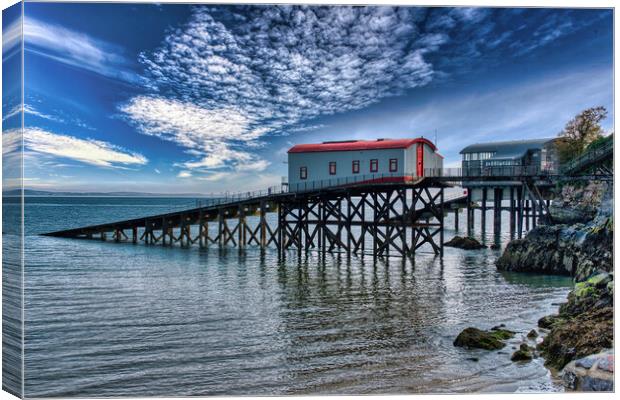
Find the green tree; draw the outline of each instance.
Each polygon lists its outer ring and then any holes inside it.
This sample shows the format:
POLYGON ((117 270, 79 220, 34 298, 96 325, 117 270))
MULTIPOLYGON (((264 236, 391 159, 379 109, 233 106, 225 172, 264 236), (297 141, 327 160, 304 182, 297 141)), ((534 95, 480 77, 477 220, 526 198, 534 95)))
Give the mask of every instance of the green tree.
POLYGON ((601 121, 606 118, 608 112, 605 107, 600 106, 587 109, 583 111, 567 123, 563 130, 557 135, 562 139, 557 142, 559 158, 561 162, 566 162, 582 154, 588 145, 594 141, 602 137, 603 129, 600 125, 601 121))

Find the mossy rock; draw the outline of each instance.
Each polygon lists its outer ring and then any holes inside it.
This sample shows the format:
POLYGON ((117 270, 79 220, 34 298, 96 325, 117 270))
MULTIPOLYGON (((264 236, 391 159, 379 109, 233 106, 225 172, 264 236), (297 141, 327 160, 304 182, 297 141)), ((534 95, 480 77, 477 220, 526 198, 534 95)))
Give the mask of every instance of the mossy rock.
POLYGON ((530 339, 534 339, 539 336, 538 335, 537 331, 534 329, 533 329, 527 334, 527 338, 530 339))
POLYGON ((515 332, 505 329, 494 329, 489 333, 495 337, 500 340, 504 340, 509 339, 515 336, 515 332))
POLYGON ((605 286, 610 280, 611 282, 611 276, 607 273, 600 273, 591 277, 586 281, 588 285, 595 286, 595 287, 600 286, 605 286))
POLYGON ((514 336, 513 332, 506 330, 500 329, 489 331, 482 330, 472 327, 470 327, 463 330, 457 337, 453 343, 454 346, 470 348, 477 348, 489 350, 497 350, 502 348, 506 345, 501 341, 514 336))
POLYGON ((551 328, 555 325, 564 320, 558 315, 549 315, 543 317, 538 320, 538 325, 540 328, 549 329, 551 328))
POLYGON ((511 361, 529 361, 533 358, 532 349, 526 344, 521 344, 520 348, 512 354, 511 359, 511 361))
POLYGON ((597 295, 595 287, 589 285, 578 289, 575 289, 573 292, 574 296, 578 298, 588 297, 592 296, 593 297, 597 295))

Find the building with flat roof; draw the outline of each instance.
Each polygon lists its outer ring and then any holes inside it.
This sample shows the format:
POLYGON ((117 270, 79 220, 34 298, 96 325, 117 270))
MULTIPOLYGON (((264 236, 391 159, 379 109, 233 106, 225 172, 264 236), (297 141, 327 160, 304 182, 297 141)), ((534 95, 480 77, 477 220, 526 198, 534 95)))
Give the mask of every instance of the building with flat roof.
POLYGON ((443 158, 437 151, 437 147, 429 140, 422 137, 411 139, 388 139, 332 141, 315 144, 301 144, 293 146, 288 152, 288 175, 289 191, 299 191, 358 183, 390 182, 407 181, 424 176, 424 170, 430 168, 441 168, 443 164, 443 158))
POLYGON ((463 176, 487 176, 502 173, 506 175, 506 171, 514 170, 516 175, 519 171, 538 172, 552 172, 557 171, 559 165, 556 145, 558 138, 539 139, 493 142, 472 144, 461 150, 463 176))

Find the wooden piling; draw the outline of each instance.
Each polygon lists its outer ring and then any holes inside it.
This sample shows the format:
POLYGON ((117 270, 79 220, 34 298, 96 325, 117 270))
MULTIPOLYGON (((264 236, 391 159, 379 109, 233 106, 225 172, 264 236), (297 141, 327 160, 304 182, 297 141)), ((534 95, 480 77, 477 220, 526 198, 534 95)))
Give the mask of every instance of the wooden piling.
POLYGON ((503 188, 494 188, 494 230, 493 232, 495 237, 499 236, 501 232, 501 208, 503 193, 503 188))
POLYGON ((488 200, 487 195, 487 187, 483 187, 482 190, 481 214, 481 230, 483 234, 486 232, 486 225, 487 203, 488 200))

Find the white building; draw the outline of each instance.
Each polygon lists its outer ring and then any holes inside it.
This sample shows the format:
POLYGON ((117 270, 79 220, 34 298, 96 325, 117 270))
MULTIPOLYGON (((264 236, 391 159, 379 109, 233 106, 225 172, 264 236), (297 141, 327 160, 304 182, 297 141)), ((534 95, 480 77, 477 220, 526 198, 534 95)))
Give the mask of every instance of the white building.
POLYGON ((325 142, 318 144, 302 144, 293 146, 288 152, 288 179, 290 191, 299 191, 364 182, 373 183, 388 182, 411 181, 418 177, 424 176, 425 169, 434 168, 443 168, 443 157, 438 153, 435 145, 427 139, 421 137, 415 139, 378 139, 373 141, 359 140, 325 142))

